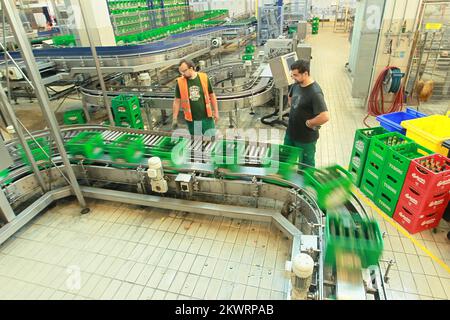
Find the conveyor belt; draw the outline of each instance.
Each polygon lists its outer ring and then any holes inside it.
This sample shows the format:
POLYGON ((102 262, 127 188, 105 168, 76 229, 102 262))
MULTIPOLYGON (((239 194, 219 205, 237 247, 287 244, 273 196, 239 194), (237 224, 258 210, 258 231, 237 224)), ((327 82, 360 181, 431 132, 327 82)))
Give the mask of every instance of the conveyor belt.
MULTIPOLYGON (((97 47, 97 52, 99 57, 124 56, 137 55, 154 54, 177 48, 184 47, 192 44, 192 38, 218 32, 229 29, 234 29, 237 27, 231 26, 219 26, 217 27, 213 27, 189 31, 172 36, 165 40, 153 42, 153 43, 143 45, 123 46, 109 46, 97 47)), ((37 49, 33 50, 33 54, 36 58, 67 57, 91 57, 92 55, 90 47, 74 47, 72 48, 37 49)), ((17 60, 21 60, 21 56, 20 52, 10 52, 12 57, 17 60)), ((4 57, 0 55, 0 61, 3 61, 4 57)))

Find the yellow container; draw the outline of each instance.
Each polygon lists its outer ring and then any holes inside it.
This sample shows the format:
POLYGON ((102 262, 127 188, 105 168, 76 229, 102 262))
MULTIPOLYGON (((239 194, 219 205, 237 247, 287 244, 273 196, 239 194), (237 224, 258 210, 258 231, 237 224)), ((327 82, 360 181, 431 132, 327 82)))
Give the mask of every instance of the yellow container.
POLYGON ((440 115, 435 115, 401 122, 401 124, 406 130, 406 136, 412 139, 417 143, 442 155, 447 156, 449 150, 441 145, 450 138, 450 110, 446 116, 440 115))

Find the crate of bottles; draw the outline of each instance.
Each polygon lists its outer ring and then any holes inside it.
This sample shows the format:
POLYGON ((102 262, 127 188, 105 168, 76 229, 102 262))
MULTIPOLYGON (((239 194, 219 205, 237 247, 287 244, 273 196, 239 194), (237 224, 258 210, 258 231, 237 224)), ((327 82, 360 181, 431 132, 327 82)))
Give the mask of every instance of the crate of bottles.
POLYGON ((393 132, 374 136, 372 139, 369 150, 369 156, 373 156, 383 161, 386 157, 388 152, 392 147, 403 144, 409 143, 414 141, 397 132, 393 132))
POLYGON ((65 125, 82 124, 86 124, 86 119, 85 114, 83 109, 77 109, 73 110, 69 110, 65 112, 64 113, 63 117, 63 121, 65 125))
POLYGON ((189 140, 184 138, 178 137, 169 137, 165 136, 160 138, 154 146, 148 147, 146 153, 151 155, 151 157, 158 157, 162 160, 164 164, 179 166, 184 164, 188 161, 189 155, 189 140))
POLYGON ((437 193, 441 193, 446 191, 450 191, 450 159, 439 154, 435 154, 428 156, 422 157, 412 160, 406 175, 406 181, 414 187, 434 194, 437 193))
POLYGON ((377 265, 382 254, 384 245, 381 232, 377 221, 363 218, 356 223, 348 213, 342 213, 328 212, 326 217, 325 234, 325 264, 332 266, 336 266, 336 257, 341 254, 346 253, 351 253, 359 255, 362 267, 366 268, 372 265, 377 265))
POLYGON ((307 168, 304 173, 304 182, 306 187, 316 200, 320 208, 324 210, 336 208, 348 202, 351 196, 352 181, 350 173, 339 165, 335 165, 323 169, 307 168))
POLYGON ((349 171, 352 175, 352 180, 354 184, 358 187, 360 186, 369 148, 372 137, 378 135, 388 133, 385 129, 381 127, 374 128, 360 129, 356 130, 355 135, 351 157, 349 167, 349 171))
POLYGON ((435 153, 430 150, 415 143, 407 143, 392 147, 388 153, 387 153, 385 162, 386 162, 385 170, 383 170, 384 174, 389 174, 399 179, 405 178, 411 162, 414 159, 420 158, 435 153))
POLYGON ((144 144, 143 137, 137 135, 129 134, 124 134, 116 140, 110 143, 108 147, 108 151, 110 156, 113 161, 121 163, 125 163, 136 164, 140 163, 144 155, 144 144))
POLYGON ((101 133, 97 132, 82 132, 67 142, 67 151, 76 159, 99 159, 104 153, 104 142, 101 133))
MULTIPOLYGON (((28 140, 27 143, 30 149, 34 159, 39 166, 43 165, 47 165, 50 163, 51 149, 48 140, 45 138, 37 138, 33 140, 28 140)), ((30 165, 29 161, 24 150, 20 144, 19 146, 19 151, 22 159, 25 164, 30 165)))

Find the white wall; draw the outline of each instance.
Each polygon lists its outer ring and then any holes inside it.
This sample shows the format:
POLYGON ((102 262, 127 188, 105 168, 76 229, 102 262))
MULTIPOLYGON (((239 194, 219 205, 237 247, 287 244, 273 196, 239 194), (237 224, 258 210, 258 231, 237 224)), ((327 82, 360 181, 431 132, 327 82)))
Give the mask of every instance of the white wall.
POLYGON ((255 2, 254 0, 196 0, 191 0, 190 4, 195 11, 227 9, 229 10, 230 17, 236 16, 235 17, 248 13, 254 14, 255 2))
POLYGON ((354 8, 356 7, 356 0, 312 0, 312 15, 318 16, 322 19, 331 19, 331 20, 335 19, 336 11, 336 7, 338 4, 340 8, 347 6, 354 8))

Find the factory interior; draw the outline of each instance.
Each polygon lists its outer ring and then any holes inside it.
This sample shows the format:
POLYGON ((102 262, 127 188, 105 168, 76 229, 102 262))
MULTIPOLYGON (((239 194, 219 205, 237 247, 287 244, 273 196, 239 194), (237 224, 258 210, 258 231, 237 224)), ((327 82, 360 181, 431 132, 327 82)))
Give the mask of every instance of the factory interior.
POLYGON ((406 0, 1 0, 0 76, 0 300, 413 300, 450 300, 450 1, 406 0))

